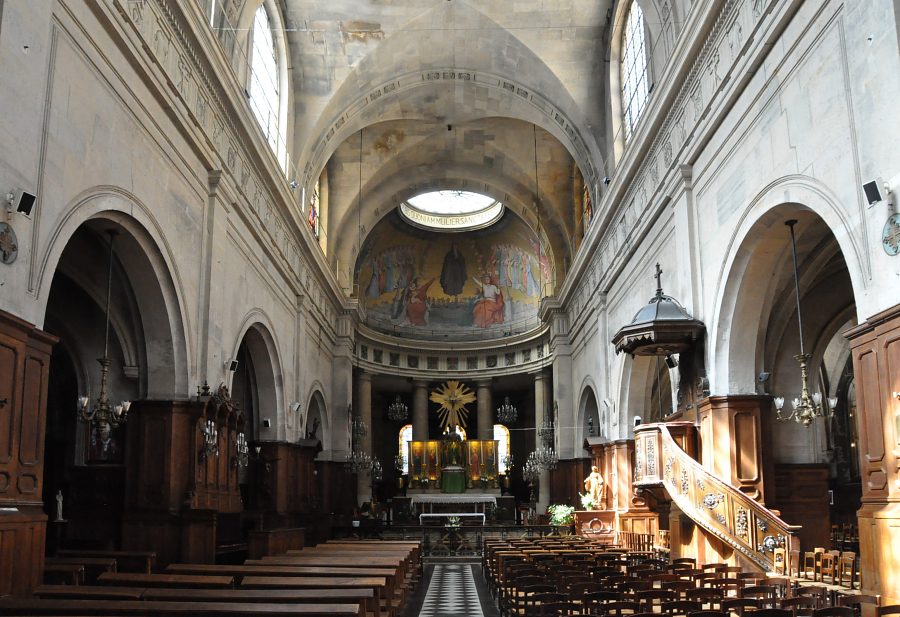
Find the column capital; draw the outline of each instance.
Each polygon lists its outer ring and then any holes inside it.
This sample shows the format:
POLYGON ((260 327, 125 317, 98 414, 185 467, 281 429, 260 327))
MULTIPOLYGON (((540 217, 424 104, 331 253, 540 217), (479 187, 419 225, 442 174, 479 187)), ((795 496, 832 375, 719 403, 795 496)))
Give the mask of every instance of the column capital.
POLYGON ((423 379, 412 379, 411 381, 413 388, 428 388, 430 381, 423 379))
POLYGON ((372 376, 372 374, 363 370, 359 370, 357 375, 357 379, 360 381, 366 381, 371 382, 372 376))
POLYGON ((493 384, 494 380, 493 378, 481 378, 474 381, 478 387, 489 387, 493 384))

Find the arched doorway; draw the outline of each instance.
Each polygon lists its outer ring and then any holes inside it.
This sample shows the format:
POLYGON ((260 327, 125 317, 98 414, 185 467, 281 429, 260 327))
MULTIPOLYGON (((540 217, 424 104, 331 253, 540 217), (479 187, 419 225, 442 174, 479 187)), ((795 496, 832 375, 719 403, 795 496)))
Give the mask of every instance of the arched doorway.
MULTIPOLYGON (((232 399, 239 406, 243 421, 244 432, 253 453, 263 443, 277 440, 281 408, 279 404, 280 396, 277 384, 281 382, 280 372, 275 369, 279 364, 272 337, 268 328, 260 322, 254 322, 246 328, 233 358, 237 363, 232 377, 231 392, 232 399)), ((271 478, 266 468, 272 463, 259 456, 253 456, 249 465, 238 469, 238 481, 245 510, 261 510, 265 508, 272 488, 268 484, 271 478)))
POLYGON ((62 546, 117 549, 120 545, 125 493, 125 463, 128 422, 116 428, 76 421, 77 397, 87 397, 89 410, 100 396, 101 384, 99 358, 104 357, 107 315, 106 305, 108 286, 110 291, 108 343, 109 375, 106 393, 111 403, 187 395, 178 391, 187 381, 184 369, 184 338, 174 285, 161 253, 145 228, 132 219, 117 212, 96 216, 77 227, 58 254, 58 261, 50 283, 45 310, 45 329, 61 339, 53 354, 48 385, 47 427, 45 438, 43 500, 49 519, 47 549, 51 552, 62 546), (57 522, 57 495, 62 496, 64 522, 57 522))
MULTIPOLYGON (((724 395, 754 397, 758 401, 760 432, 761 474, 766 478, 765 497, 767 506, 780 510, 785 521, 803 526, 798 535, 803 549, 819 546, 832 548, 831 525, 841 522, 829 495, 842 491, 844 517, 858 507, 862 491, 847 462, 837 463, 838 447, 845 457, 853 442, 850 415, 852 374, 849 346, 841 334, 856 324, 856 307, 853 283, 846 256, 834 233, 820 216, 799 204, 783 204, 768 210, 750 224, 728 263, 714 326, 714 390, 724 395), (807 363, 809 392, 821 394, 821 416, 808 423, 791 421, 792 402, 802 391, 801 349, 810 356, 807 363), (795 221, 798 282, 794 279, 791 233, 786 221, 795 221), (772 396, 786 399, 780 415, 772 404, 772 396), (798 318, 802 317, 802 346, 798 318), (799 292, 801 314, 796 310, 799 292)), ((754 466, 739 460, 749 469, 754 466)))

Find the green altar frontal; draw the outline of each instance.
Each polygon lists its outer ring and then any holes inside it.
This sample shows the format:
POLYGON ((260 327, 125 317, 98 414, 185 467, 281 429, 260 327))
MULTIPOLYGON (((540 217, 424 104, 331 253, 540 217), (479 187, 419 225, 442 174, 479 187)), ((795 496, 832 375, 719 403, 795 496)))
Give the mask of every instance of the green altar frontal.
POLYGON ((465 469, 461 467, 447 467, 442 469, 441 480, 441 490, 445 493, 463 493, 466 489, 466 476, 465 469))

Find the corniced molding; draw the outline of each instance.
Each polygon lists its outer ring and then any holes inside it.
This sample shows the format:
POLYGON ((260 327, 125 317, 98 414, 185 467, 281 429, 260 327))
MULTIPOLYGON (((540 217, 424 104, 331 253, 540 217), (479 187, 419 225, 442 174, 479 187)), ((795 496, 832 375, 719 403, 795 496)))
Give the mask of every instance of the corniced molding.
POLYGON ((186 31, 180 5, 170 0, 112 0, 121 20, 141 38, 141 47, 131 46, 132 53, 144 55, 163 72, 174 94, 181 102, 194 129, 200 132, 206 146, 212 149, 225 174, 233 179, 235 188, 243 199, 237 204, 264 235, 266 245, 313 301, 309 310, 320 314, 323 323, 335 323, 336 309, 317 277, 311 275, 310 264, 290 230, 293 226, 305 229, 301 223, 287 221, 277 205, 278 201, 268 188, 254 161, 258 156, 247 151, 233 118, 219 94, 226 88, 210 76, 201 51, 186 31))
MULTIPOLYGON (((643 135, 638 131, 628 149, 642 149, 646 145, 639 140, 652 141, 644 156, 633 164, 637 167, 628 186, 621 195, 612 200, 607 193, 605 208, 610 210, 610 226, 598 231, 599 237, 586 237, 586 244, 592 241, 595 247, 572 288, 563 297, 568 310, 584 306, 588 298, 597 292, 599 287, 608 289, 636 248, 635 239, 640 238, 655 221, 657 209, 665 202, 663 193, 672 174, 676 174, 684 152, 703 137, 703 128, 713 113, 712 106, 722 99, 723 90, 739 86, 737 71, 748 62, 747 53, 751 45, 759 43, 758 32, 767 27, 766 21, 776 4, 775 0, 727 0, 716 18, 712 27, 657 131, 643 135)), ((765 48, 757 48, 753 53, 764 54, 765 48)), ((691 32, 683 32, 681 36, 690 36, 691 32)), ((679 67, 667 67, 671 71, 679 67)))

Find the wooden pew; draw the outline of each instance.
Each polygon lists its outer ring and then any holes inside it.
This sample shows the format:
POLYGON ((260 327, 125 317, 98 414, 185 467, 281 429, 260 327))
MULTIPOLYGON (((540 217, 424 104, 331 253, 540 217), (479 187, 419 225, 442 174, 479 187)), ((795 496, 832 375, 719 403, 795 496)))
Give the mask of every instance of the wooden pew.
POLYGON ((132 551, 80 550, 66 549, 58 551, 58 557, 90 557, 116 559, 117 563, 117 571, 122 572, 143 572, 148 574, 152 572, 156 562, 156 553, 148 551, 132 551))
POLYGON ((43 578, 44 582, 56 583, 60 582, 62 583, 76 586, 85 584, 85 566, 78 564, 45 564, 43 578))
MULTIPOLYGON (((327 587, 335 589, 372 589, 376 597, 376 605, 389 615, 393 615, 393 607, 386 589, 387 582, 385 577, 361 576, 341 576, 327 579, 327 587)), ((280 589, 314 589, 321 588, 323 584, 323 579, 315 576, 244 576, 240 585, 241 589, 271 590, 280 589)))
POLYGON ((362 603, 367 616, 376 616, 378 608, 376 592, 371 588, 348 588, 344 589, 323 588, 319 589, 237 589, 219 590, 197 589, 143 589, 142 599, 146 601, 213 602, 226 602, 296 603, 332 603, 345 604, 362 603))
POLYGON ((117 561, 113 558, 83 557, 48 557, 45 561, 45 565, 79 565, 84 567, 85 584, 93 584, 101 573, 106 572, 117 572, 117 561))
POLYGON ((98 578, 98 583, 105 585, 111 585, 135 587, 161 587, 221 589, 233 587, 235 582, 233 576, 219 575, 196 575, 163 573, 159 574, 115 573, 103 573, 98 578))
POLYGON ((82 585, 78 586, 64 585, 41 585, 34 592, 35 597, 46 599, 83 599, 106 600, 140 600, 147 588, 141 587, 137 588, 129 587, 111 587, 96 585, 82 585))
POLYGON ((326 604, 251 603, 235 602, 169 602, 73 600, 69 599, 61 600, 0 598, 0 616, 41 616, 46 615, 69 616, 148 616, 189 617, 200 615, 207 617, 240 615, 270 617, 365 617, 362 603, 326 604))

